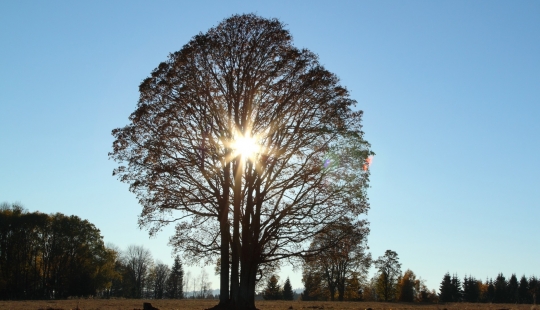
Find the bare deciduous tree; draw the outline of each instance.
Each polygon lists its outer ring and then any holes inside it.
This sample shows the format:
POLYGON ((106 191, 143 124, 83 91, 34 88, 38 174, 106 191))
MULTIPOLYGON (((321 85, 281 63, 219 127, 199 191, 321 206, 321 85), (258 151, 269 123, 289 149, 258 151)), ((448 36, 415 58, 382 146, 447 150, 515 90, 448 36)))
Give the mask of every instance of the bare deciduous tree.
POLYGON ((166 281, 169 275, 170 271, 169 267, 161 262, 157 261, 155 265, 152 269, 152 273, 154 278, 153 289, 153 299, 160 299, 164 298, 164 294, 166 286, 166 281))
POLYGON ((254 309, 255 285, 260 274, 259 267, 280 260, 314 253, 309 247, 309 240, 328 226, 339 222, 344 217, 356 217, 368 209, 365 192, 369 174, 364 162, 371 152, 361 129, 362 112, 351 110, 356 103, 339 83, 338 78, 320 65, 315 54, 305 49, 298 49, 293 46, 291 36, 280 21, 247 14, 230 17, 206 33, 197 35, 179 51, 170 55, 169 60, 160 64, 140 86, 140 100, 126 127, 113 130, 115 140, 110 157, 124 164, 114 171, 137 196, 143 208, 139 223, 154 233, 169 222, 176 222, 176 233, 171 239, 172 244, 189 255, 191 262, 221 258, 220 305, 246 309, 254 309))
POLYGON ((125 252, 123 256, 124 263, 130 276, 134 280, 133 295, 136 298, 142 298, 143 296, 145 285, 145 281, 150 268, 153 263, 151 252, 147 249, 142 246, 130 245, 125 252))

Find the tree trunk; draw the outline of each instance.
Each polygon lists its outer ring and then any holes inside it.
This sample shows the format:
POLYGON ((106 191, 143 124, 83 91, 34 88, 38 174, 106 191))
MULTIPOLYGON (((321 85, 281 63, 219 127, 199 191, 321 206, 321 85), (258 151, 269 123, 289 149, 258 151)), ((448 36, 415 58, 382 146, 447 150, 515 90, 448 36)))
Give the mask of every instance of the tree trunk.
MULTIPOLYGON (((251 216, 253 213, 253 192, 249 189, 245 202, 245 211, 242 220, 242 236, 241 261, 240 288, 238 299, 237 309, 242 310, 251 310, 256 309, 255 304, 255 283, 259 260, 258 241, 258 232, 255 228, 259 226, 251 223, 251 216)), ((252 178, 247 176, 246 180, 247 186, 252 187, 252 178)))
POLYGON ((230 301, 229 290, 229 226, 227 216, 228 211, 223 213, 220 225, 221 233, 221 243, 220 247, 221 254, 220 277, 220 300, 219 305, 224 306, 228 305, 230 301), (222 220, 224 216, 225 220, 222 220))
POLYGON ((229 284, 229 271, 230 273, 229 259, 230 225, 228 221, 229 207, 229 191, 230 163, 225 166, 224 176, 225 182, 223 190, 223 195, 220 207, 221 214, 220 215, 220 225, 221 239, 220 250, 221 254, 220 277, 220 299, 219 306, 224 307, 228 307, 230 303, 229 284))
POLYGON ((343 301, 344 299, 344 288, 345 290, 344 286, 340 285, 338 288, 338 299, 339 301, 343 301))
POLYGON ((238 301, 236 305, 236 309, 241 310, 253 310, 257 309, 255 306, 255 295, 256 273, 259 266, 253 260, 249 259, 249 261, 242 261, 242 266, 240 284, 240 288, 238 297, 238 301))
POLYGON ((239 283, 240 237, 239 227, 240 225, 240 210, 242 201, 241 197, 242 189, 242 183, 243 165, 240 156, 237 156, 236 165, 234 171, 234 197, 233 206, 234 210, 233 219, 233 238, 231 248, 232 255, 231 278, 231 285, 230 290, 232 307, 234 307, 237 302, 239 291, 239 283))

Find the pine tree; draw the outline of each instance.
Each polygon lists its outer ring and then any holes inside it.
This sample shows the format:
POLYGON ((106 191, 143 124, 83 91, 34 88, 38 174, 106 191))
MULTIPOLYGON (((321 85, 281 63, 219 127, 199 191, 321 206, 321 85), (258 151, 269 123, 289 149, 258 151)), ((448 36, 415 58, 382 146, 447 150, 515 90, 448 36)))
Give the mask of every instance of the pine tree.
POLYGON ((494 297, 493 302, 498 303, 506 303, 507 301, 507 282, 505 278, 502 273, 499 273, 499 274, 496 279, 494 286, 495 286, 494 297))
POLYGON ((460 302, 462 299, 461 280, 460 282, 459 278, 456 276, 458 275, 453 275, 451 281, 451 291, 452 301, 455 302, 460 302))
POLYGON ((495 297, 495 287, 492 279, 489 279, 489 281, 487 281, 488 286, 486 294, 486 301, 490 303, 493 302, 493 301, 495 297))
POLYGON ((444 276, 439 289, 440 290, 439 297, 439 301, 442 302, 452 302, 452 279, 449 273, 446 273, 444 276))
POLYGON ((528 290, 529 292, 529 287, 527 278, 523 275, 520 280, 520 283, 518 289, 518 295, 519 297, 518 302, 523 304, 524 303, 529 303, 529 295, 528 290))
POLYGON ((480 298, 480 285, 481 285, 478 280, 471 276, 464 278, 463 287, 463 301, 473 303, 478 302, 480 298))
POLYGON ((294 296, 291 284, 289 278, 287 278, 284 284, 283 291, 283 299, 286 300, 293 300, 293 296, 294 296))
POLYGON ((515 274, 512 274, 507 286, 507 302, 510 303, 517 303, 519 299, 518 288, 519 286, 517 278, 515 274))
POLYGON ((278 284, 278 280, 276 276, 272 274, 272 277, 268 280, 267 285, 263 293, 263 298, 266 300, 280 300, 282 297, 282 293, 280 285, 278 284))
POLYGON ((181 261, 179 256, 176 256, 168 279, 167 280, 167 296, 171 299, 184 299, 183 292, 183 277, 184 273, 181 261))
POLYGON ((538 302, 538 298, 540 298, 540 284, 538 280, 535 276, 532 276, 529 280, 528 287, 529 285, 529 294, 530 302, 533 302, 531 303, 536 304, 538 302))

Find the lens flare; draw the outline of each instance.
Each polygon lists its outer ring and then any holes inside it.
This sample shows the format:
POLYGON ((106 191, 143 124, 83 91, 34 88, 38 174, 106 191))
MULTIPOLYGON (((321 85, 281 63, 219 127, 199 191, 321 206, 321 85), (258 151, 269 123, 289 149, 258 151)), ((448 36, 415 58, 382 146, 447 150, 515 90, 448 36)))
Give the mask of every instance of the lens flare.
POLYGON ((368 159, 367 157, 363 166, 363 170, 366 171, 368 170, 372 163, 373 157, 374 156, 369 156, 368 159))

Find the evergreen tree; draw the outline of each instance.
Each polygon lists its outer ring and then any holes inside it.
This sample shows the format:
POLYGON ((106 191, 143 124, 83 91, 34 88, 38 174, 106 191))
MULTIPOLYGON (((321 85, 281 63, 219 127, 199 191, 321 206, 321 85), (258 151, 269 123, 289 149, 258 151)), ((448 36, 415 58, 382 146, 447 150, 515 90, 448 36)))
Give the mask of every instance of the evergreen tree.
POLYGON ((523 304, 524 303, 529 303, 529 287, 527 278, 523 275, 520 280, 520 281, 518 289, 518 302, 523 304))
POLYGON ((453 302, 460 302, 462 299, 461 280, 460 282, 459 278, 456 276, 458 275, 453 275, 451 281, 451 298, 453 302))
POLYGON ((180 299, 184 298, 183 293, 183 279, 184 273, 182 264, 179 256, 177 255, 175 259, 166 284, 167 290, 167 296, 171 299, 180 299))
POLYGON ((532 276, 529 280, 529 294, 530 302, 533 302, 531 303, 535 304, 538 302, 538 298, 540 298, 540 284, 538 280, 535 276, 532 276))
POLYGON ((278 300, 282 299, 282 293, 280 285, 278 284, 278 280, 276 276, 272 274, 272 277, 268 280, 267 285, 263 293, 263 298, 266 300, 278 300))
POLYGON ((507 282, 505 278, 502 273, 499 273, 499 274, 496 279, 494 286, 495 286, 493 302, 498 303, 506 303, 507 301, 507 282))
POLYGON ((489 279, 489 281, 487 281, 488 286, 487 288, 486 297, 486 301, 490 303, 493 302, 495 295, 495 287, 492 279, 489 279))
POLYGON ((473 303, 478 302, 480 298, 480 287, 479 283, 476 279, 471 276, 464 278, 463 287, 463 301, 473 303))
POLYGON ((439 289, 440 290, 439 297, 439 301, 442 302, 452 302, 452 279, 449 273, 447 272, 444 276, 439 289))
POLYGON ((292 286, 291 286, 289 278, 287 278, 284 284, 283 291, 283 299, 286 300, 293 300, 293 293, 292 286))
POLYGON ((519 299, 518 288, 519 286, 517 278, 515 274, 512 274, 507 286, 507 302, 510 303, 517 303, 519 299))

